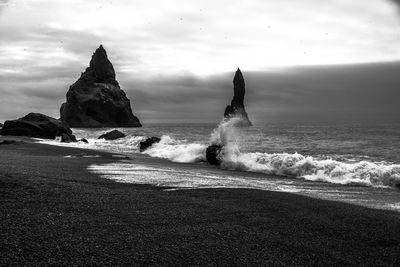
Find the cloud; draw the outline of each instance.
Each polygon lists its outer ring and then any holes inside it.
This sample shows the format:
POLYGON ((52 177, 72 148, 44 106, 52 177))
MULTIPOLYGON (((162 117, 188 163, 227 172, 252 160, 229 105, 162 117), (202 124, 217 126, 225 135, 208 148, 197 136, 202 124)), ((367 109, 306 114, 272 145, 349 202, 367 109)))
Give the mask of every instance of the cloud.
POLYGON ((398 6, 399 9, 400 7, 400 0, 390 0, 392 3, 398 6))
POLYGON ((117 73, 117 79, 133 101, 135 112, 146 121, 218 121, 232 96, 232 71, 238 66, 245 70, 247 85, 246 103, 251 117, 257 121, 294 121, 338 119, 342 117, 392 119, 396 111, 394 101, 398 96, 395 87, 399 88, 396 73, 400 57, 399 16, 393 4, 399 5, 400 0, 386 1, 379 0, 361 1, 313 0, 263 1, 209 0, 199 1, 159 0, 137 1, 90 1, 66 0, 0 1, 0 119, 14 118, 32 111, 42 111, 56 117, 69 85, 75 81, 88 65, 91 54, 100 43, 104 45, 117 73), (355 63, 380 61, 389 63, 360 65, 355 63))
POLYGON ((0 60, 1 66, 8 61, 16 65, 30 65, 35 58, 34 63, 63 65, 66 60, 84 61, 97 45, 101 43, 107 47, 115 65, 119 64, 122 71, 137 75, 176 74, 187 72, 204 75, 226 72, 237 66, 250 70, 260 70, 278 66, 336 64, 362 62, 387 61, 400 59, 400 50, 398 34, 400 23, 395 9, 388 1, 372 0, 366 2, 329 0, 322 2, 310 0, 276 2, 256 0, 250 2, 221 0, 217 2, 209 0, 199 1, 189 0, 182 4, 180 0, 162 1, 157 0, 141 1, 21 1, 12 2, 0 19, 0 50, 4 55, 0 60))
MULTIPOLYGON (((327 66, 299 67, 285 68, 266 72, 245 71, 246 85, 246 106, 252 119, 260 123, 273 122, 330 122, 337 121, 380 122, 397 121, 400 114, 397 101, 400 97, 400 80, 398 73, 400 62, 327 66)), ((205 78, 201 78, 193 76, 183 77, 159 77, 149 80, 127 80, 121 83, 129 96, 135 100, 135 110, 139 113, 143 111, 146 120, 152 121, 173 120, 178 117, 182 121, 218 121, 222 115, 225 108, 232 98, 232 72, 205 78)))
POLYGON ((7 0, 0 0, 0 16, 2 12, 7 6, 9 1, 7 0))
MULTIPOLYGON (((244 71, 247 87, 245 102, 250 118, 258 124, 273 122, 366 122, 389 122, 398 121, 400 114, 398 107, 400 80, 398 73, 400 62, 387 63, 297 67, 272 69, 268 71, 244 71)), ((217 122, 221 119, 226 105, 230 103, 233 94, 232 81, 234 71, 206 77, 189 74, 142 77, 121 73, 118 79, 122 88, 131 100, 134 112, 145 124, 153 122, 217 122)), ((64 101, 68 87, 79 77, 72 72, 64 72, 60 69, 55 77, 48 77, 46 68, 37 71, 32 81, 26 76, 14 76, 6 82, 0 82, 0 113, 3 120, 22 116, 32 111, 42 112, 55 117, 59 117, 59 108, 64 101)))

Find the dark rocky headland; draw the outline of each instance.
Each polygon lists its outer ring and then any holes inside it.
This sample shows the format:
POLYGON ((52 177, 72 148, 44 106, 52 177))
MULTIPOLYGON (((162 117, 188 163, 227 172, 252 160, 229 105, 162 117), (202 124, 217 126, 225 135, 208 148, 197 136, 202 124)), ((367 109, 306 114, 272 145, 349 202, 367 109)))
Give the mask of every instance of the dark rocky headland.
POLYGON ((120 87, 118 81, 116 80, 115 73, 112 63, 108 60, 107 53, 101 44, 93 55, 89 66, 81 76, 69 89, 66 96, 67 100, 60 108, 61 120, 67 122, 71 127, 84 128, 113 127, 141 127, 141 123, 137 117, 133 115, 130 102, 125 93, 120 87))
POLYGON ((38 113, 29 113, 29 114, 21 118, 14 120, 8 120, 5 122, 0 135, 26 136, 31 137, 41 138, 48 139, 54 139, 58 136, 61 136, 61 141, 66 142, 75 142, 76 139, 68 125, 64 122, 48 116, 38 113))

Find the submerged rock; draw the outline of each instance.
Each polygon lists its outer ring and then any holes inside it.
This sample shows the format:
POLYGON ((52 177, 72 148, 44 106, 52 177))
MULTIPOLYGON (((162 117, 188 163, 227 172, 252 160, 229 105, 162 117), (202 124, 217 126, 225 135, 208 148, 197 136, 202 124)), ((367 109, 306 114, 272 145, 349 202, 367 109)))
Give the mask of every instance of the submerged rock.
POLYGON ((108 59, 105 49, 100 45, 93 55, 89 66, 81 76, 69 89, 66 96, 66 103, 63 103, 60 109, 61 119, 66 122, 72 127, 90 128, 103 127, 142 127, 138 118, 132 114, 130 101, 123 90, 121 90, 119 84, 115 78, 115 72, 112 64, 108 59))
POLYGON ((101 135, 101 136, 98 137, 98 139, 113 140, 126 137, 127 136, 123 133, 117 130, 113 130, 111 131, 106 133, 101 135))
POLYGON ((211 145, 207 147, 206 152, 206 158, 208 162, 212 165, 219 165, 221 164, 221 160, 219 156, 221 152, 222 148, 222 146, 220 145, 211 145))
POLYGON ((140 142, 139 147, 140 151, 144 151, 145 150, 151 146, 155 143, 157 143, 161 141, 161 139, 157 137, 152 137, 148 138, 144 141, 140 142))
POLYGON ((51 117, 38 113, 29 113, 29 114, 21 118, 14 120, 10 120, 6 121, 2 129, 1 135, 5 135, 24 136, 32 137, 50 139, 55 139, 56 136, 64 136, 64 138, 68 138, 70 140, 76 140, 72 133, 71 129, 69 127, 66 123, 51 117))
POLYGON ((227 118, 238 117, 242 119, 241 122, 241 126, 251 126, 252 124, 248 118, 248 115, 245 109, 244 103, 245 89, 245 83, 243 75, 239 68, 238 68, 236 72, 233 80, 234 88, 234 95, 230 105, 227 106, 224 113, 224 117, 227 118))

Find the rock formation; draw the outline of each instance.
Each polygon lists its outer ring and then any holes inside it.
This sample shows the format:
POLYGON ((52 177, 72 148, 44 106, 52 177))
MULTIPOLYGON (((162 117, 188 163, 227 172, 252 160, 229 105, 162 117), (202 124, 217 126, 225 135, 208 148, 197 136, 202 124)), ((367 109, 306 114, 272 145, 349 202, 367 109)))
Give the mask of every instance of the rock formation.
POLYGON ((55 139, 56 136, 61 136, 65 139, 71 141, 76 141, 76 139, 68 125, 66 123, 51 117, 38 113, 30 113, 24 117, 14 120, 9 120, 4 123, 1 134, 4 135, 25 136, 49 139, 55 139))
POLYGON ((63 103, 60 109, 61 119, 66 122, 72 127, 90 128, 103 127, 140 127, 141 124, 138 118, 132 114, 130 102, 125 93, 120 87, 115 77, 115 72, 113 66, 107 57, 107 53, 101 44, 93 55, 89 66, 81 76, 69 89, 66 96, 66 103, 63 103))
POLYGON ((83 138, 82 138, 79 140, 77 141, 80 142, 88 144, 89 143, 87 139, 83 138))
POLYGON ((148 138, 144 141, 140 142, 139 147, 140 151, 143 151, 150 147, 155 143, 157 143, 161 141, 162 140, 158 137, 151 137, 149 138, 148 138))
POLYGON ((236 72, 233 80, 234 88, 234 95, 230 105, 227 106, 224 113, 224 117, 227 118, 238 117, 242 118, 241 122, 241 126, 251 126, 252 124, 248 118, 248 116, 244 106, 245 84, 244 78, 239 68, 238 68, 236 72))
POLYGON ((98 139, 112 140, 116 140, 117 139, 126 137, 127 136, 123 133, 117 130, 113 130, 111 131, 106 133, 99 136, 98 139))
POLYGON ((207 147, 206 152, 206 160, 212 165, 220 165, 221 163, 221 161, 220 154, 222 150, 222 146, 220 145, 211 145, 207 147))

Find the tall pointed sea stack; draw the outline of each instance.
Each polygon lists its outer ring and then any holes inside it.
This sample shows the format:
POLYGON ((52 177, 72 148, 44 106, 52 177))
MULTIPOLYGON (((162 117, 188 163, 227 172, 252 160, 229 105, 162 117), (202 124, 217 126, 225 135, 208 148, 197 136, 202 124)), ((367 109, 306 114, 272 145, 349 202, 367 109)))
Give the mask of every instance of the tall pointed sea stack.
POLYGON ((242 73, 238 67, 233 80, 234 88, 234 96, 231 102, 231 105, 228 105, 225 110, 224 115, 225 118, 238 117, 242 119, 241 125, 244 126, 251 126, 252 124, 248 118, 248 115, 246 111, 244 106, 245 84, 244 78, 242 73))
POLYGON ((115 78, 115 72, 113 66, 107 57, 107 53, 101 44, 93 55, 89 66, 81 76, 69 89, 66 96, 67 100, 60 108, 61 120, 66 122, 72 127, 85 128, 108 127, 142 127, 138 118, 132 114, 132 110, 130 105, 130 101, 123 90, 121 90, 119 84, 115 78))

